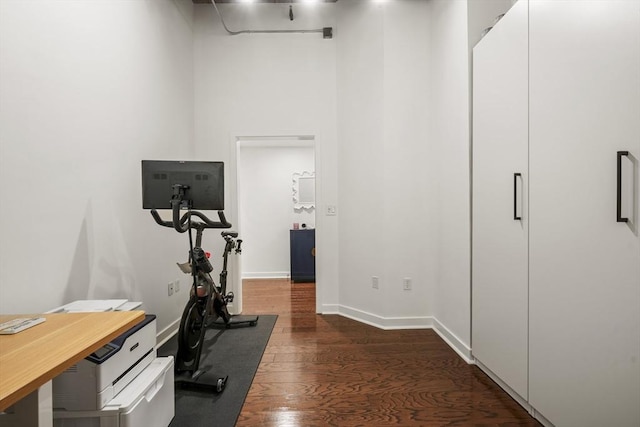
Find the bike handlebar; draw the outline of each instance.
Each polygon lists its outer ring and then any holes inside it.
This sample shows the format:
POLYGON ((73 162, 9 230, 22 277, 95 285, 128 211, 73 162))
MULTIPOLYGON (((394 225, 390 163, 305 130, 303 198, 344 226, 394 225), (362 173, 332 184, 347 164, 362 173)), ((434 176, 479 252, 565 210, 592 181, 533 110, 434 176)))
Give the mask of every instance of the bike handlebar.
POLYGON ((179 210, 175 209, 173 211, 173 221, 167 221, 163 220, 155 209, 151 209, 151 214, 154 219, 159 225, 172 228, 181 233, 186 232, 189 228, 189 220, 192 216, 196 216, 204 222, 196 225, 203 228, 231 228, 232 224, 228 223, 223 211, 218 211, 219 221, 213 221, 199 211, 188 211, 181 217, 179 217, 179 210))

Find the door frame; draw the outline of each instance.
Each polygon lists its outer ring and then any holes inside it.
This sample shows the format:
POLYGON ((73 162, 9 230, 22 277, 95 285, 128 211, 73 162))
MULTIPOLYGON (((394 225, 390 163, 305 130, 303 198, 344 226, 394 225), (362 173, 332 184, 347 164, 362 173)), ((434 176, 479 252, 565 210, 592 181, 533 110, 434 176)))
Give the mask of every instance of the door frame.
MULTIPOLYGON (((241 179, 238 165, 241 160, 240 150, 243 142, 249 141, 256 143, 264 142, 266 144, 273 141, 291 141, 292 143, 300 141, 311 141, 313 146, 315 174, 315 218, 316 240, 316 256, 315 260, 316 270, 316 312, 321 314, 322 310, 321 292, 322 288, 322 275, 318 275, 318 271, 322 264, 322 251, 319 247, 322 243, 322 238, 318 239, 322 229, 322 218, 320 207, 324 206, 322 194, 322 174, 320 164, 321 155, 318 132, 233 132, 229 139, 230 168, 227 175, 228 181, 229 198, 231 215, 237 225, 237 231, 242 235, 242 225, 240 221, 240 188, 239 183, 241 179)), ((234 277, 238 278, 238 284, 234 302, 236 312, 242 312, 242 269, 241 260, 232 266, 234 277)))

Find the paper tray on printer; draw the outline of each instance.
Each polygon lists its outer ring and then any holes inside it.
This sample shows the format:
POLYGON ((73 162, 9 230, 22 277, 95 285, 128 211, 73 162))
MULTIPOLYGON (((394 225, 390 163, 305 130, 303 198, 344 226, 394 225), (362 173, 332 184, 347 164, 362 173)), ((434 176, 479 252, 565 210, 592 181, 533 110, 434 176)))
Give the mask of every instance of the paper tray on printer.
POLYGON ((53 427, 165 427, 169 425, 175 414, 173 357, 158 357, 124 389, 101 410, 97 411, 75 411, 53 410, 53 427))

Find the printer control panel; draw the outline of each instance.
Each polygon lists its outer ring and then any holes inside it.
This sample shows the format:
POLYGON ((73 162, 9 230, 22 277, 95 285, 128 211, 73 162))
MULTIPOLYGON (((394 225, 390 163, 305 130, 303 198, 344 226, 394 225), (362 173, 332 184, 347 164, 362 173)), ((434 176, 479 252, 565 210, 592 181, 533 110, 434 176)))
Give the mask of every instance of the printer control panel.
POLYGON ((87 357, 87 359, 89 359, 95 362, 96 363, 100 363, 98 362, 105 359, 113 352, 119 348, 110 344, 107 344, 97 350, 87 357))

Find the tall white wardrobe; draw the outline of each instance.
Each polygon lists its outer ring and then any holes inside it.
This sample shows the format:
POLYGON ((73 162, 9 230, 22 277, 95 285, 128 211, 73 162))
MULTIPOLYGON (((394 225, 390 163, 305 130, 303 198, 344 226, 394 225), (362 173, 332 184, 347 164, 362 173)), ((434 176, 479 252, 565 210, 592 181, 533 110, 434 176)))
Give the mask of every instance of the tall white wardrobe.
POLYGON ((520 0, 474 48, 473 56, 473 177, 472 352, 478 364, 545 424, 561 427, 640 426, 640 194, 640 0, 520 0))

